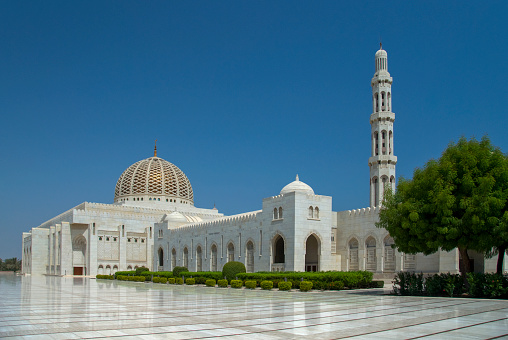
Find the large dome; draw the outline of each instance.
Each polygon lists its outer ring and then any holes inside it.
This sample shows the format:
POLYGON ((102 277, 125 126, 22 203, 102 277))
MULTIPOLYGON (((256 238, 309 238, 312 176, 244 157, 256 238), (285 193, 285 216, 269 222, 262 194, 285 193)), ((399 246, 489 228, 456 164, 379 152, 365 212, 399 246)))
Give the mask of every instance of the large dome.
POLYGON ((186 175, 175 165, 159 157, 151 157, 135 163, 125 170, 120 177, 117 182, 115 190, 115 202, 139 200, 144 198, 145 202, 149 200, 189 204, 193 204, 193 192, 191 184, 186 175))

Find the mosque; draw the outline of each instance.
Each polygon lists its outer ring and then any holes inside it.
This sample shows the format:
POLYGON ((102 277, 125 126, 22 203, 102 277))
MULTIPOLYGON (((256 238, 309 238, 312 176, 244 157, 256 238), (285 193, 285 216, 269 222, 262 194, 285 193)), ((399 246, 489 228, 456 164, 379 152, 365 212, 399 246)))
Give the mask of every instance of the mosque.
MULTIPOLYGON (((368 162, 370 170, 370 206, 362 209, 336 212, 332 211, 332 197, 316 194, 312 188, 298 178, 283 187, 280 193, 262 200, 262 209, 226 217, 216 209, 198 208, 194 206, 192 185, 186 175, 175 165, 157 156, 156 148, 152 157, 136 162, 122 173, 116 185, 113 204, 84 202, 23 234, 22 272, 26 274, 69 275, 86 275, 107 274, 144 266, 156 271, 170 271, 176 266, 185 266, 191 271, 218 271, 229 261, 239 261, 245 264, 248 272, 265 271, 290 271, 365 270, 377 273, 392 273, 403 270, 431 273, 446 272, 459 273, 459 254, 456 249, 450 252, 440 251, 429 256, 404 254, 392 248, 393 240, 386 230, 375 227, 385 187, 395 189, 395 173, 397 158, 394 153, 394 126, 395 115, 392 111, 392 78, 388 72, 387 53, 381 48, 375 53, 375 72, 371 81, 372 91, 372 113, 370 117, 372 150, 368 162)), ((495 271, 496 259, 485 259, 479 254, 471 254, 476 271, 495 271)))

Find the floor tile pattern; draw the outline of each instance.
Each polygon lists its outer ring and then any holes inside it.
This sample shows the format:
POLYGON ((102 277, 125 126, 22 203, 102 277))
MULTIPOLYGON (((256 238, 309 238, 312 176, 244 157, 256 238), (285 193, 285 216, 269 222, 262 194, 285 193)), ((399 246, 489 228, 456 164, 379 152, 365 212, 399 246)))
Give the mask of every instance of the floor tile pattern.
POLYGON ((301 338, 328 339, 350 338, 355 339, 483 339, 508 338, 508 301, 502 300, 413 297, 401 297, 386 295, 387 291, 377 289, 357 291, 311 292, 303 293, 296 291, 288 292, 184 286, 129 282, 120 282, 77 277, 17 276, 10 274, 0 274, 0 338, 45 339, 96 339, 107 338, 146 339, 254 339, 297 339, 301 338))

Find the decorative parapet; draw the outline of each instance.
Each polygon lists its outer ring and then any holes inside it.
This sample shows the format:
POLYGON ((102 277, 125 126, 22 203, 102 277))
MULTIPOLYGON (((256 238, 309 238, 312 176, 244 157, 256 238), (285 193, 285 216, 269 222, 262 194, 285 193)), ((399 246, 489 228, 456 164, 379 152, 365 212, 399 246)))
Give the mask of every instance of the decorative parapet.
POLYGON ((183 231, 196 230, 205 228, 225 226, 227 225, 238 224, 257 220, 257 215, 263 211, 261 210, 250 212, 236 215, 228 216, 208 221, 198 222, 183 225, 183 226, 170 230, 171 234, 172 233, 183 231))
POLYGON ((343 211, 337 212, 337 215, 338 219, 351 219, 370 216, 373 217, 377 217, 379 214, 380 206, 376 206, 378 207, 369 207, 358 209, 343 211))

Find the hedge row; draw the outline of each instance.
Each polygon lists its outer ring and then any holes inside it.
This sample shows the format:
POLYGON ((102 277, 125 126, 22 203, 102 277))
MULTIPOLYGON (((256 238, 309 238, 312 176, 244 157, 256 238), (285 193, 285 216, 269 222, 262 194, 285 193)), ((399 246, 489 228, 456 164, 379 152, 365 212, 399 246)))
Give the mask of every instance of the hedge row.
POLYGON ((95 277, 98 279, 104 279, 113 280, 115 279, 114 275, 100 275, 100 274, 95 277))
POLYGON ((258 287, 262 281, 272 281, 276 288, 280 282, 291 282, 293 288, 300 288, 301 281, 306 281, 311 282, 314 289, 329 290, 338 290, 343 289, 346 287, 351 289, 372 287, 374 286, 379 287, 380 283, 373 284, 372 282, 373 273, 365 271, 347 272, 332 272, 268 272, 246 273, 241 273, 237 275, 239 280, 240 279, 245 281, 256 280, 258 287))
POLYGON ((145 277, 143 276, 129 276, 120 275, 116 276, 117 281, 118 280, 127 281, 145 282, 145 277))
POLYGON ((436 274, 426 277, 421 273, 419 274, 407 272, 400 272, 396 274, 393 283, 393 289, 395 294, 402 295, 417 295, 440 296, 459 296, 466 293, 469 297, 484 298, 499 298, 508 299, 508 278, 497 274, 471 273, 467 273, 467 287, 465 284, 463 276, 456 274, 436 274))

